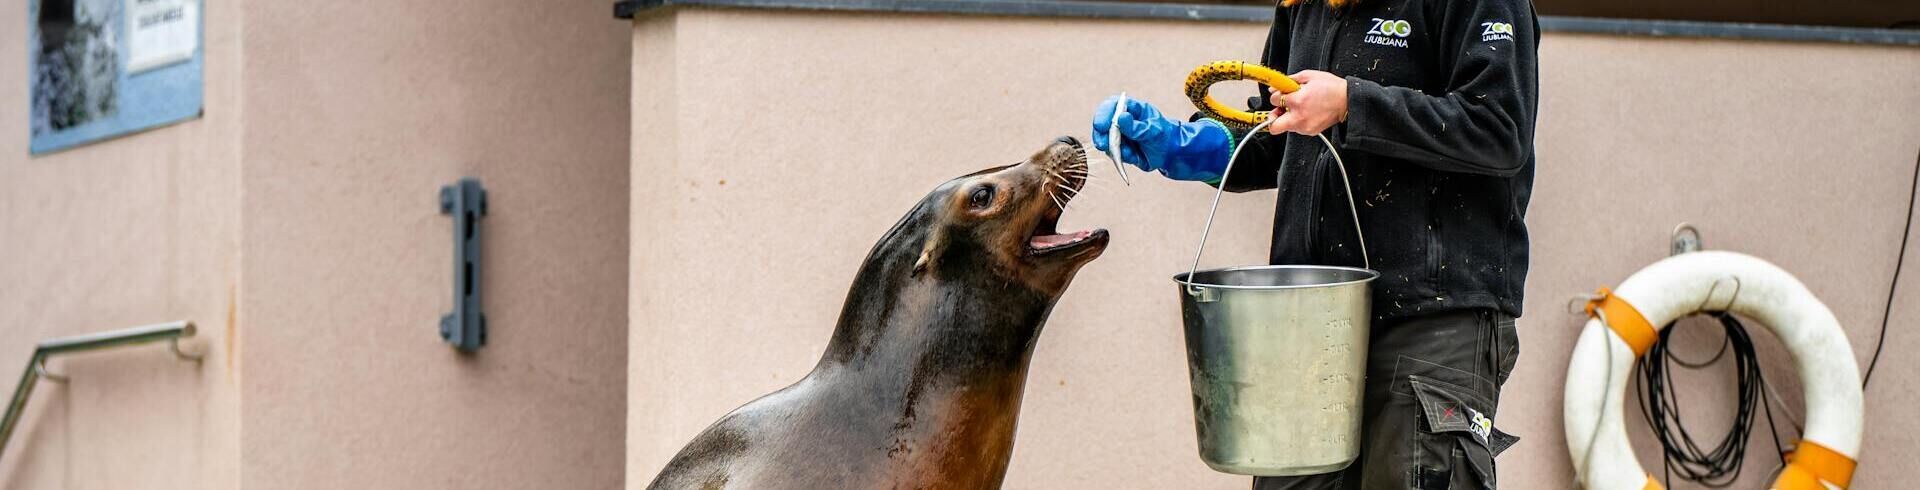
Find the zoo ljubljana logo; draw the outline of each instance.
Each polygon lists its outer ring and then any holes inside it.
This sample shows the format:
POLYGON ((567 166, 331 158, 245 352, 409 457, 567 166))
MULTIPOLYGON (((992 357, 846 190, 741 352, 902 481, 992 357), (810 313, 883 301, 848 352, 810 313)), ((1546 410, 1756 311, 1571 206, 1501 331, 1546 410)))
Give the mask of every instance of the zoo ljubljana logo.
POLYGON ((1405 20, 1371 18, 1372 24, 1363 42, 1373 44, 1403 48, 1407 47, 1407 38, 1412 32, 1411 24, 1405 20))
POLYGON ((1512 24, 1503 22, 1481 22, 1483 29, 1481 36, 1483 42, 1488 42, 1500 40, 1512 40, 1513 28, 1512 24))

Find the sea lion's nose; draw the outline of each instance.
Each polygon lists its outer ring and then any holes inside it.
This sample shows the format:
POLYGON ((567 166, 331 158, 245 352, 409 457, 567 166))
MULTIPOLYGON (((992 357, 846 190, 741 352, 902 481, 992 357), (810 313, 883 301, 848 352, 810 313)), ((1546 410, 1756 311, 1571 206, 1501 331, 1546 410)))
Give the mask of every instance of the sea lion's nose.
POLYGON ((1082 149, 1082 144, 1075 138, 1071 136, 1061 136, 1054 141, 1054 142, 1068 145, 1076 150, 1082 149))

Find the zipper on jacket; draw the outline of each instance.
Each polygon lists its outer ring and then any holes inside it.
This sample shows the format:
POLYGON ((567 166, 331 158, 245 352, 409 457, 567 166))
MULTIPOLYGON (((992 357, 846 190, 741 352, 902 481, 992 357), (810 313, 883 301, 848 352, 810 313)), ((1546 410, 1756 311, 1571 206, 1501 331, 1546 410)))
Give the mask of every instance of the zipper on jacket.
POLYGON ((1442 246, 1440 222, 1430 213, 1427 218, 1427 228, 1424 234, 1427 240, 1426 265, 1429 273, 1428 279, 1432 288, 1436 294, 1444 295, 1445 291, 1441 288, 1444 263, 1444 252, 1442 246))
POLYGON ((1352 6, 1338 8, 1328 8, 1331 12, 1329 25, 1327 31, 1327 36, 1322 45, 1323 50, 1318 64, 1320 70, 1331 72, 1333 61, 1333 55, 1336 45, 1340 43, 1340 33, 1343 28, 1347 18, 1347 9, 1356 8, 1352 6))

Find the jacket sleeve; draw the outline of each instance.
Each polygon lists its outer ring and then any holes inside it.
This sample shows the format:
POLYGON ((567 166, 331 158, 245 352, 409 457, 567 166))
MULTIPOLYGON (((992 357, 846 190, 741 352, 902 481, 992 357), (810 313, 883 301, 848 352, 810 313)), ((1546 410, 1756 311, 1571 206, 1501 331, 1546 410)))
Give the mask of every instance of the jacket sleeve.
POLYGON ((1452 54, 1445 93, 1433 96, 1412 88, 1386 86, 1349 75, 1348 110, 1344 147, 1404 160, 1438 171, 1501 176, 1513 176, 1532 159, 1534 122, 1537 106, 1537 63, 1538 25, 1530 0, 1467 0, 1448 4, 1443 15, 1445 27, 1439 38, 1452 54))
MULTIPOLYGON (((1276 188, 1279 168, 1285 150, 1286 138, 1262 133, 1250 136, 1254 140, 1249 142, 1222 183, 1228 192, 1245 192, 1276 188)), ((1276 6, 1276 11, 1261 58, 1263 65, 1286 73, 1291 39, 1291 20, 1288 7, 1276 6)), ((1269 101, 1270 90, 1262 84, 1257 98, 1250 101, 1249 108, 1256 111, 1271 111, 1273 107, 1269 101)), ((1237 145, 1241 139, 1249 137, 1246 133, 1247 129, 1235 124, 1225 124, 1233 134, 1233 141, 1237 145)))

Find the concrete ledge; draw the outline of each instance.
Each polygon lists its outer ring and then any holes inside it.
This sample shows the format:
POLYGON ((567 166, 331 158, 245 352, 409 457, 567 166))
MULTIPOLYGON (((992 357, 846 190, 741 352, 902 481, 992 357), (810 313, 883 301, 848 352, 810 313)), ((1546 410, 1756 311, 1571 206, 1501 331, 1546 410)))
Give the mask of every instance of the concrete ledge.
MULTIPOLYGON (((1274 14, 1273 7, 1174 3, 1144 3, 1060 0, 620 0, 614 6, 615 17, 628 20, 641 12, 675 6, 836 11, 1123 19, 1164 19, 1197 21, 1270 22, 1274 14)), ((1920 46, 1920 31, 1909 30, 1787 25, 1550 16, 1540 18, 1542 31, 1657 37, 1680 37, 1920 46)))
POLYGON ((1920 30, 1879 29, 1820 26, 1628 19, 1554 16, 1542 16, 1540 20, 1542 31, 1548 32, 1588 33, 1656 37, 1681 37, 1840 43, 1909 46, 1920 46, 1920 30))
POLYGON ((632 18, 636 13, 664 7, 681 6, 912 13, 932 13, 976 15, 1054 17, 1168 19, 1204 21, 1270 22, 1274 13, 1272 7, 1199 4, 1052 0, 623 0, 615 3, 615 17, 632 18))

